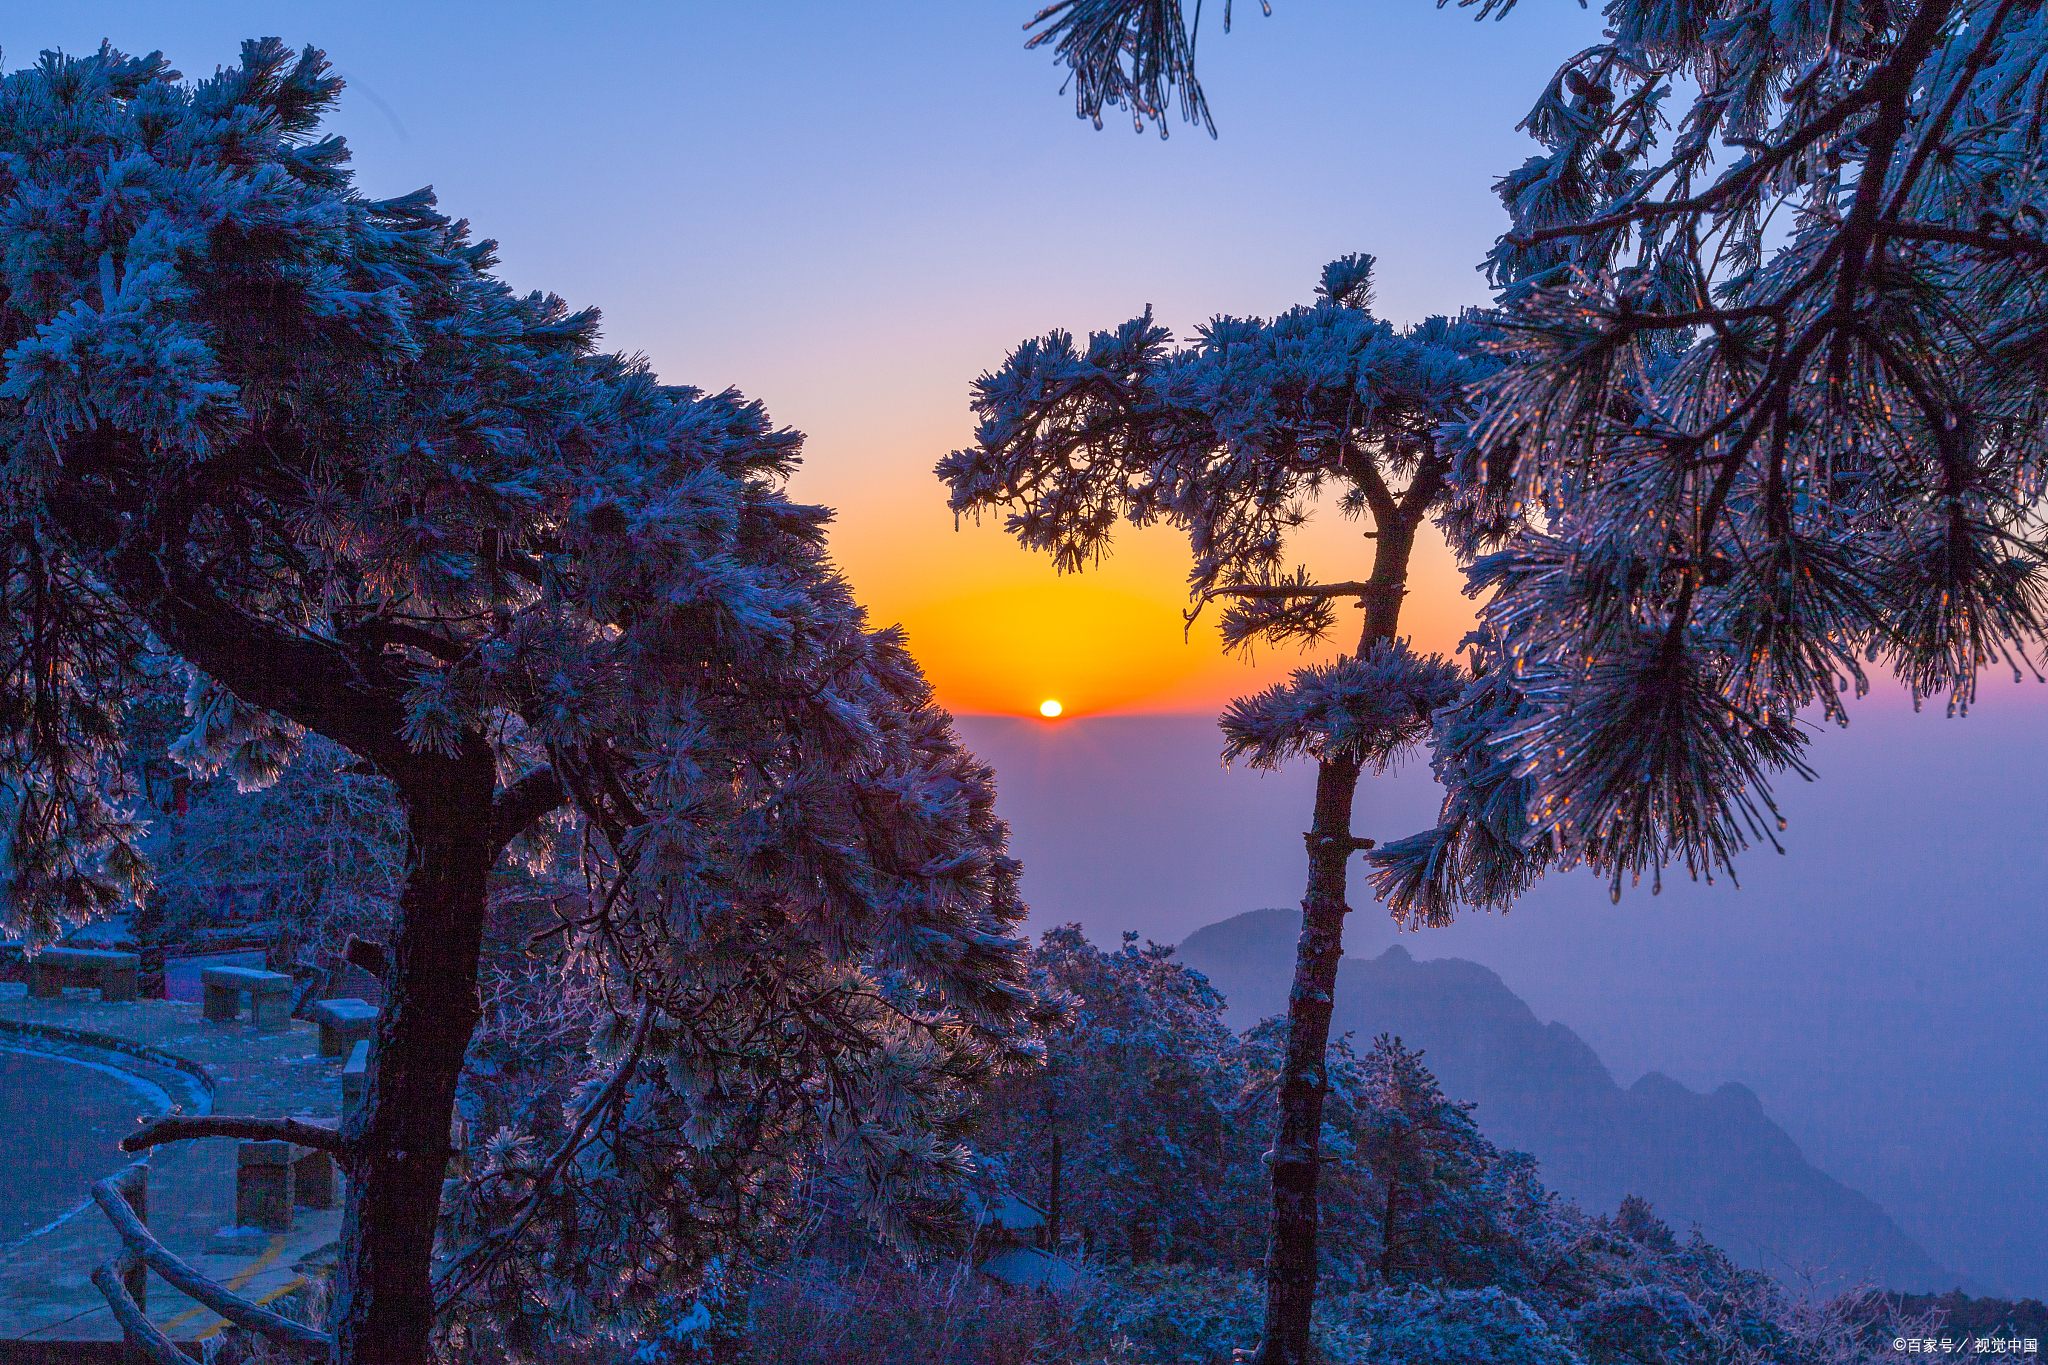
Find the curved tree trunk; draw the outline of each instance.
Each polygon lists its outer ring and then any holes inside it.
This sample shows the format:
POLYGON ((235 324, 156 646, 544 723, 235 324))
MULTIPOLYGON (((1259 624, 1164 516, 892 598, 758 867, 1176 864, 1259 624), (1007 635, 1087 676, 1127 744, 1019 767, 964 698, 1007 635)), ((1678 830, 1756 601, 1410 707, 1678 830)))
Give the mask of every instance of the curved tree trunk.
POLYGON ((435 1318, 431 1266, 457 1084, 468 1042, 480 1016, 477 977, 489 873, 500 847, 492 828, 492 769, 488 750, 477 740, 461 758, 428 764, 443 780, 405 791, 408 814, 408 875, 392 937, 367 1096, 349 1131, 365 1148, 347 1162, 348 1194, 338 1262, 333 1326, 340 1365, 426 1365, 435 1318))
MULTIPOLYGON (((1356 758, 1335 755, 1319 761, 1313 822, 1306 838, 1309 868, 1296 966, 1288 1007, 1288 1043, 1279 1093, 1280 1123, 1271 1159, 1273 1199, 1266 1266, 1268 1307, 1256 1365, 1311 1365, 1311 1325, 1317 1275, 1318 1188, 1323 1103, 1327 1088, 1326 1058, 1338 967, 1342 959, 1349 857, 1371 842, 1353 837, 1350 818, 1362 765, 1356 758)), ((1395 637, 1415 529, 1434 490, 1434 474, 1431 485, 1395 503, 1383 494, 1375 506, 1378 537, 1370 595, 1365 598, 1360 651, 1395 637)))

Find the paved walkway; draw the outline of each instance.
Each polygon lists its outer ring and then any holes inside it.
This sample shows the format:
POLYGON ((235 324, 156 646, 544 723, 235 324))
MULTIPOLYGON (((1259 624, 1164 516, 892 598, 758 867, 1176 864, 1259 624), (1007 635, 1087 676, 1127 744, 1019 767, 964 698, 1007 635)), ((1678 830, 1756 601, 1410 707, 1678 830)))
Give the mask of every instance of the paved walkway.
MULTIPOLYGON (((106 1115, 121 1099, 105 1082, 124 1087, 132 1114, 163 1112, 165 1098, 194 1113, 203 1105, 204 1087, 181 1070, 34 1030, 40 1027, 132 1044, 193 1063, 213 1081, 212 1112, 328 1118, 339 1115, 339 1060, 319 1058, 317 1026, 297 1020, 286 1033, 256 1034, 246 1022, 224 1025, 205 1022, 195 1004, 153 1000, 101 1005, 93 992, 72 991, 62 1000, 28 1000, 17 985, 0 1000, 0 1044, 23 1076, 48 1083, 27 1093, 0 1090, 0 1141, 17 1150, 0 1157, 0 1170, 47 1168, 79 1183, 69 1201, 38 1189, 20 1197, 0 1184, 0 1227, 41 1226, 27 1209, 69 1208, 86 1196, 85 1182, 128 1163, 118 1150, 99 1157, 97 1141, 119 1139, 106 1115), (78 1098, 81 1110, 68 1114, 52 1101, 51 1090, 78 1098)), ((304 1285, 300 1264, 317 1259, 339 1235, 340 1210, 297 1209, 294 1231, 274 1236, 254 1255, 217 1256, 206 1250, 211 1234, 234 1221, 235 1143, 206 1138, 159 1148, 151 1163, 147 1220, 155 1236, 198 1269, 249 1298, 270 1302, 304 1285)), ((0 1242, 0 1339, 115 1340, 121 1334, 89 1276, 120 1244, 98 1207, 88 1204, 81 1211, 11 1248, 0 1242)), ((148 1314, 175 1339, 207 1338, 223 1326, 219 1318, 151 1275, 147 1299, 148 1314)))

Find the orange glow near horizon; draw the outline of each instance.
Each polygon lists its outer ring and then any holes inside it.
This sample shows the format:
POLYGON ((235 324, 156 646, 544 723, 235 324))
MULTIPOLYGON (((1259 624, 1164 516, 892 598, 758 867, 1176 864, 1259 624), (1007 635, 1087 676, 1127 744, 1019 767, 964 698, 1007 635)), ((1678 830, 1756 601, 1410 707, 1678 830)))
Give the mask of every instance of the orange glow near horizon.
MULTIPOLYGON (((997 714, 1042 720, 1041 703, 1056 697, 1063 722, 1103 715, 1214 714, 1231 699, 1283 683, 1294 670, 1356 648, 1359 615, 1341 606, 1333 635, 1314 650, 1259 647, 1250 659, 1223 654, 1216 627, 1221 605, 1211 607, 1187 630, 1189 550, 1185 533, 1170 526, 1117 527, 1107 557, 1078 574, 1057 574, 1046 554, 1022 549, 1002 528, 1002 514, 956 523, 930 461, 966 437, 964 402, 949 421, 936 404, 926 422, 902 421, 888 428, 879 411, 868 430, 815 434, 792 493, 835 509, 829 549, 877 626, 900 623, 942 706, 957 714, 997 714)), ((1473 624, 1473 607, 1448 548, 1426 527, 1416 544, 1401 627, 1420 651, 1450 653, 1473 624)), ((1364 578, 1371 573, 1372 543, 1361 534, 1367 527, 1322 504, 1292 538, 1288 564, 1304 563, 1324 582, 1364 578)))
POLYGON ((1041 702, 1056 694, 1060 714, 1083 716, 1127 707, 1200 666, 1203 652, 1182 643, 1179 613, 1155 601, 1074 578, 1053 579, 1048 571, 1045 581, 1018 584, 920 605, 902 616, 912 649, 950 710, 1010 714, 1043 714, 1041 702))
MULTIPOLYGON (((1060 720, 1117 714, 1213 714, 1231 698, 1276 685, 1306 663, 1325 661, 1356 646, 1357 613, 1343 607, 1331 638, 1311 651, 1259 648, 1250 660, 1223 654, 1213 606, 1188 630, 1185 622, 1187 557, 1185 537, 1168 527, 1120 531, 1110 558, 1078 575, 1057 575, 1044 555, 1023 551, 994 525, 954 527, 935 482, 884 500, 867 490, 841 504, 832 547, 876 625, 898 622, 945 708, 958 714, 997 714, 1050 720, 1042 706, 1055 697, 1060 720)), ((1452 652, 1473 619, 1448 549, 1427 534, 1417 546, 1402 627, 1422 651, 1452 652)), ((1312 521, 1299 538, 1300 557, 1325 578, 1359 578, 1369 573, 1370 547, 1353 524, 1330 515, 1312 521)))

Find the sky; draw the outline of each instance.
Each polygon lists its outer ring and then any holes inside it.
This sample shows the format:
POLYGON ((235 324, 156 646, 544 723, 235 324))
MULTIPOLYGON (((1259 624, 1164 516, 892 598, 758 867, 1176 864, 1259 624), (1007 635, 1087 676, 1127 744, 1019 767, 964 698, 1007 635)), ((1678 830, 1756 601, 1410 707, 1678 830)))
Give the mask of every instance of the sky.
MULTIPOLYGON (((1150 306, 1180 335, 1216 313, 1268 315, 1309 299, 1323 263, 1352 250, 1378 255, 1380 312, 1400 324, 1485 301, 1476 263, 1505 221, 1489 186, 1534 147, 1513 129, 1557 61, 1597 33, 1597 18, 1562 0, 1528 0, 1505 25, 1413 0, 1280 0, 1271 19, 1242 3, 1227 37, 1211 12, 1200 37, 1200 65, 1222 137, 1177 124, 1170 139, 1079 121, 1050 56, 1023 50, 1022 25, 1039 0, 901 3, 287 4, 210 0, 206 6, 44 0, 0 15, 0 49, 17 65, 44 47, 160 49, 188 76, 209 73, 254 34, 319 44, 350 83, 333 126, 350 139, 362 190, 382 196, 433 184, 444 208, 500 242, 506 279, 604 310, 606 346, 648 355, 667 381, 740 389, 810 437, 795 495, 839 509, 832 550, 879 623, 901 622, 946 703, 960 713, 1028 714, 1055 697, 1069 716, 1203 712, 1300 664, 1291 653, 1247 665, 1223 657, 1206 620, 1183 640, 1187 547, 1170 528, 1124 533, 1099 569, 1062 579, 991 524, 956 527, 932 465, 973 438, 968 386, 1029 336, 1110 328, 1150 306)), ((1453 649, 1471 616, 1450 557, 1434 544, 1420 551, 1407 625, 1425 649, 1453 649)), ((1300 557, 1328 577, 1364 577, 1366 543, 1334 511, 1311 524, 1300 557)))
MULTIPOLYGON (((973 436, 968 386, 1026 337, 1112 327, 1149 306, 1180 335, 1217 312, 1268 315, 1309 299, 1323 262, 1352 250, 1378 256, 1378 311, 1399 324, 1486 301, 1476 264, 1505 223, 1490 184, 1534 149, 1514 127, 1558 62, 1598 36, 1599 16, 1565 0, 1525 0, 1503 24, 1415 0, 1275 0, 1272 18, 1245 0, 1228 37, 1206 16, 1199 61, 1221 138, 1178 124, 1169 139, 1078 121, 1049 56, 1023 51, 1021 23, 1041 0, 826 3, 119 3, 41 0, 0 11, 0 50, 16 66, 44 47, 162 49, 187 75, 208 73, 253 35, 320 44, 350 83, 337 116, 365 193, 390 196, 433 184, 445 208, 499 241, 507 280, 604 309, 606 346, 647 355, 667 381, 740 389, 810 438, 795 495, 839 509, 831 547, 878 624, 898 622, 970 741, 996 764, 1037 927, 1077 918, 1100 940, 1128 927, 1166 942, 1239 911, 1299 901, 1310 772, 1262 776, 1219 766, 1213 716, 1222 700, 1281 679, 1299 656, 1224 659, 1203 623, 1182 640, 1187 550, 1169 529, 1122 533, 1107 564, 1064 579, 991 526, 955 525, 931 466, 973 436), (1029 718, 1047 697, 1067 708, 1056 724, 1029 718)), ((2037 1136, 2048 1124, 2039 964, 2048 960, 2041 845, 2048 690, 1998 688, 1968 721, 1914 714, 1892 693, 1864 702, 1851 729, 1817 745, 1821 781, 1787 793, 1790 854, 1746 859, 1742 884, 1632 892, 1618 907, 1585 876, 1549 880, 1513 911, 1407 940, 1410 952, 1485 961, 1537 1011, 1586 1036, 1624 1085, 1657 1068, 1698 1089, 1743 1080, 1823 1168, 1874 1195, 1949 1265, 2022 1267, 2023 1291, 2048 1294, 2048 1195, 2037 1136)), ((1422 649, 1454 648, 1472 609, 1441 545, 1420 548, 1403 624, 1422 649)), ((1423 765, 1363 793, 1357 831, 1394 838, 1428 824, 1436 798, 1423 765)), ((1340 519, 1307 527, 1300 556, 1325 577, 1363 577, 1365 543, 1340 519)), ((1378 952, 1392 931, 1369 912, 1353 916, 1354 951, 1378 952)))

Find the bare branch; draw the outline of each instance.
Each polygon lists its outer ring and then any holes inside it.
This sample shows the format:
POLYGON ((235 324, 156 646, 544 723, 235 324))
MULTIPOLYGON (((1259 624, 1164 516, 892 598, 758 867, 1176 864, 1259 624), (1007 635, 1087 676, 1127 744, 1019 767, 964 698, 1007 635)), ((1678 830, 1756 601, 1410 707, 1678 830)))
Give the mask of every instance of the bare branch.
POLYGON ((459 663, 472 652, 472 646, 439 635, 419 625, 383 617, 372 617, 349 625, 336 632, 338 637, 351 644, 360 643, 377 646, 394 645, 417 650, 443 662, 459 663))
POLYGON ((91 1195, 118 1231, 129 1250, 170 1285, 231 1322, 293 1349, 325 1354, 333 1350, 332 1336, 268 1311, 220 1287, 158 1242, 133 1212, 116 1183, 118 1177, 109 1177, 94 1183, 91 1195))
POLYGON ((2048 262, 2048 241, 1954 228, 1943 225, 1912 221, 1877 224, 1874 230, 1876 236, 1900 240, 1937 242, 1961 246, 2000 256, 2026 256, 2038 261, 2048 262))
POLYGON ((344 950, 345 960, 382 981, 388 973, 390 961, 389 950, 384 944, 362 939, 352 934, 349 939, 344 950))
POLYGON ((151 1120, 120 1142, 121 1149, 130 1153, 189 1138, 226 1137, 256 1140, 282 1140, 344 1156, 353 1154, 355 1146, 335 1130, 288 1118, 265 1118, 253 1116, 208 1115, 191 1117, 171 1116, 151 1120))
POLYGON ((1313 598, 1366 597, 1389 594, 1404 595, 1407 589, 1399 584, 1350 581, 1323 585, 1250 585, 1235 587, 1220 587, 1207 590, 1201 598, 1205 602, 1219 596, 1234 596, 1252 599, 1280 600, 1313 598))
POLYGON ((148 1365, 191 1365, 191 1359, 147 1317, 122 1283, 122 1277, 139 1263, 141 1258, 131 1249, 124 1246, 116 1255, 93 1271, 90 1280, 106 1299, 113 1314, 122 1327, 127 1344, 142 1355, 148 1365))
POLYGON ((560 806, 570 795, 551 767, 544 767, 523 776, 499 792, 493 802, 493 839, 501 846, 522 832, 537 819, 560 806))

